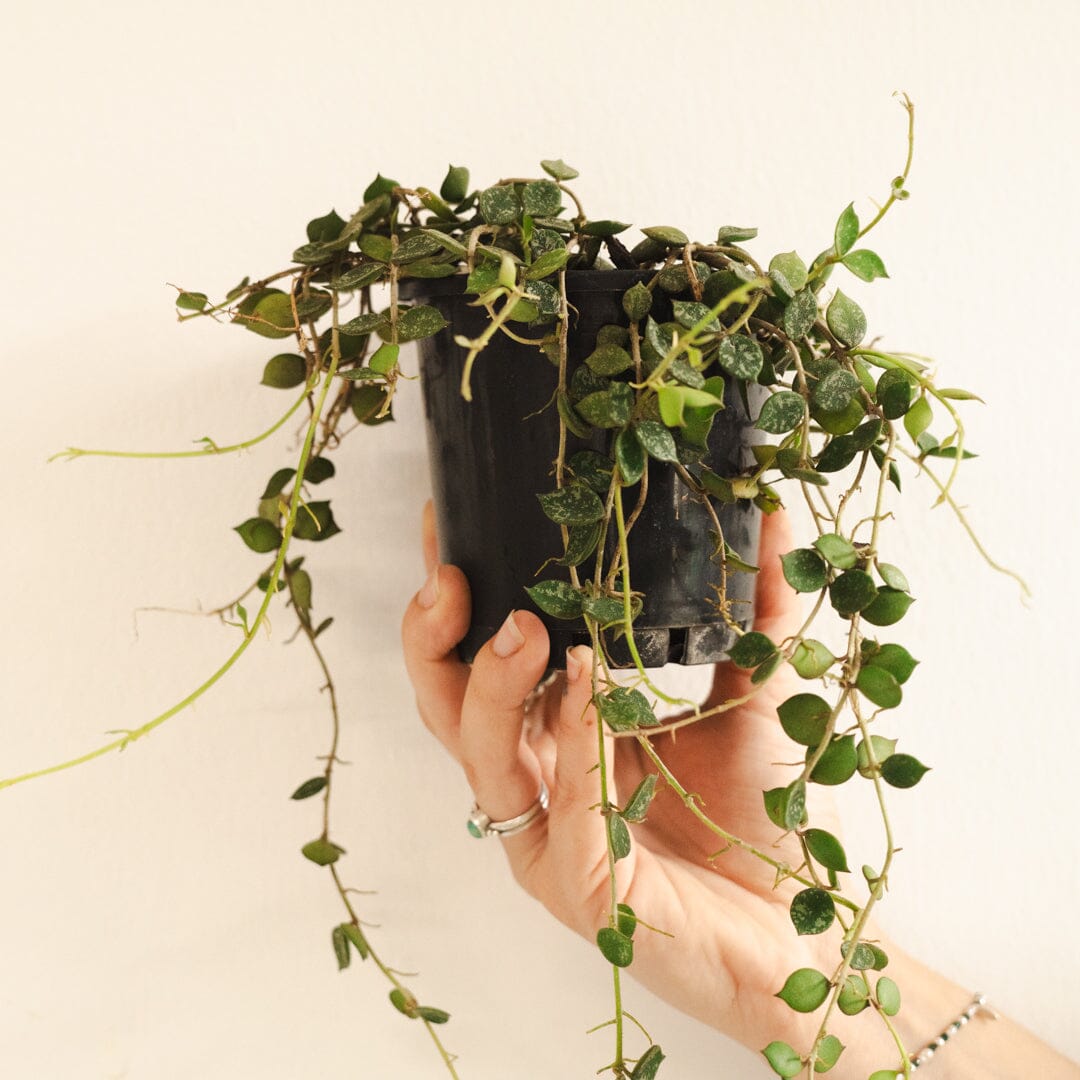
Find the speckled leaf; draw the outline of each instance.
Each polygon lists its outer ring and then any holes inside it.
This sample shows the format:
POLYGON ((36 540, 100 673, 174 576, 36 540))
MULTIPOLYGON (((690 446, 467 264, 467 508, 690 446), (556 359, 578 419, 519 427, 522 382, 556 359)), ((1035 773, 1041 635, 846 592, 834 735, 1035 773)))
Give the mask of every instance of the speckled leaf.
POLYGON ((800 394, 789 390, 781 390, 772 394, 764 403, 755 426, 759 429, 772 434, 784 434, 792 430, 802 422, 804 414, 804 399, 800 394))
POLYGON ((626 824, 621 817, 616 814, 609 814, 606 819, 606 823, 609 847, 614 860, 618 861, 628 856, 631 850, 631 841, 629 831, 626 824))
POLYGON ((811 888, 800 891, 791 901, 790 917, 799 935, 815 935, 825 932, 832 924, 835 918, 835 904, 832 897, 827 891, 817 888, 811 888))
POLYGON ((837 255, 843 256, 848 253, 857 239, 860 227, 858 216, 854 210, 852 203, 839 216, 834 231, 834 247, 837 255))
POLYGON ((782 316, 782 327, 790 339, 797 340, 808 334, 812 329, 818 313, 816 295, 812 288, 807 287, 800 290, 787 305, 782 316))
POLYGON ((517 193, 512 185, 500 185, 488 188, 480 192, 478 205, 481 216, 486 223, 496 225, 507 225, 517 221, 522 213, 517 193))
POLYGON ((826 563, 818 552, 810 548, 803 548, 794 550, 781 556, 783 575, 788 584, 799 592, 814 592, 824 588, 828 579, 826 563))
POLYGON ((718 348, 718 360, 722 367, 737 378, 750 380, 756 379, 764 363, 764 356, 760 346, 756 340, 744 334, 735 334, 724 339, 718 348))
POLYGON ((613 731, 624 731, 653 726, 659 723, 648 701, 640 691, 622 687, 616 687, 607 693, 599 696, 596 703, 600 717, 613 731))
POLYGON ((838 289, 829 304, 826 313, 827 325, 836 338, 849 348, 857 345, 864 339, 867 329, 867 319, 860 306, 838 289))
POLYGON ((848 253, 842 260, 844 266, 862 280, 869 282, 879 277, 887 278, 888 274, 880 257, 874 252, 867 249, 860 249, 848 253))
POLYGON ((576 619, 582 615, 582 593, 568 582, 553 580, 549 580, 524 589, 536 605, 547 614, 555 618, 564 619, 576 619))
POLYGON ((546 159, 541 161, 541 166, 548 174, 558 181, 566 181, 571 180, 579 176, 579 172, 560 159, 546 159))
POLYGON ((673 463, 678 460, 676 446, 671 432, 662 424, 656 421, 642 421, 635 425, 635 430, 638 437, 649 456, 659 461, 673 463))

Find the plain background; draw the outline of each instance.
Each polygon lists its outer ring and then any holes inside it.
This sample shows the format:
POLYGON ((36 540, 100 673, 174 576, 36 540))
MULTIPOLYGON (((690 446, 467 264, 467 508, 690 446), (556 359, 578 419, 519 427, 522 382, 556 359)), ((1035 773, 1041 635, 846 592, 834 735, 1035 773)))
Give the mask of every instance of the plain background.
MULTIPOLYGON (((576 186, 593 216, 678 225, 707 239, 720 223, 757 224, 756 254, 820 250, 847 202, 868 214, 904 158, 904 113, 890 95, 905 89, 919 109, 912 193, 874 236, 892 279, 850 288, 887 344, 937 356, 943 383, 973 388, 988 402, 965 413, 975 451, 959 492, 988 548, 1031 580, 1033 603, 981 562, 960 529, 909 470, 906 521, 885 535, 920 598, 902 628, 921 665, 894 725, 907 747, 935 767, 921 786, 891 799, 902 852, 882 920, 896 938, 1072 1055, 1080 1056, 1075 1003, 1077 965, 1075 523, 1068 464, 1074 458, 1078 160, 1073 134, 1080 7, 1071 2, 769 3, 317 4, 188 1, 181 5, 50 3, 5 14, 2 286, 5 504, 0 755, 4 776, 94 748, 108 729, 137 726, 195 686, 235 644, 234 632, 204 618, 133 613, 138 606, 213 607, 242 589, 259 564, 229 529, 248 515, 267 475, 292 459, 292 433, 243 457, 170 463, 91 460, 45 466, 47 455, 68 445, 181 449, 204 434, 226 441, 260 431, 284 409, 285 395, 256 385, 272 344, 230 328, 175 323, 169 281, 219 295, 241 277, 285 265, 309 217, 352 210, 375 171, 437 187, 449 162, 469 165, 477 183, 536 171, 540 157, 564 157, 583 173, 576 186)), ((441 1069, 422 1031, 389 1010, 384 982, 368 968, 336 973, 328 933, 341 916, 329 882, 297 849, 318 832, 318 805, 287 800, 327 746, 328 722, 310 655, 283 644, 290 618, 280 611, 274 631, 217 691, 124 754, 0 793, 0 1069, 12 1080, 437 1077, 441 1069)), ((335 811, 347 881, 379 892, 359 902, 380 947, 426 999, 455 1014, 444 1035, 470 1080, 589 1075, 609 1058, 609 1036, 583 1033, 609 1016, 609 976, 589 945, 570 936, 512 884, 496 844, 476 846, 461 825, 471 799, 463 779, 417 722, 398 647, 399 615, 422 579, 416 523, 428 487, 418 393, 403 393, 397 422, 347 440, 331 492, 345 533, 311 552, 317 615, 337 618, 324 639, 344 704, 344 777, 335 811)), ((666 1048, 675 1078, 767 1075, 759 1059, 632 988, 629 1004, 666 1048)), ((856 862, 874 861, 881 842, 870 803, 851 799, 849 837, 856 862)))

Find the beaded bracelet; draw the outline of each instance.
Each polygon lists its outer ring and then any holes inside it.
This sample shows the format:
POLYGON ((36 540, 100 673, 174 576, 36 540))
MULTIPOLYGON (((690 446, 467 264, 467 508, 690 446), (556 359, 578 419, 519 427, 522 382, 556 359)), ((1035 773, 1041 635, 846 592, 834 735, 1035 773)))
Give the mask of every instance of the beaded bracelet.
POLYGON ((989 1018, 996 1019, 998 1014, 986 1004, 986 995, 980 992, 976 994, 973 1000, 960 1016, 934 1039, 910 1058, 911 1067, 909 1071, 913 1072, 931 1060, 935 1053, 979 1012, 985 1012, 989 1018))

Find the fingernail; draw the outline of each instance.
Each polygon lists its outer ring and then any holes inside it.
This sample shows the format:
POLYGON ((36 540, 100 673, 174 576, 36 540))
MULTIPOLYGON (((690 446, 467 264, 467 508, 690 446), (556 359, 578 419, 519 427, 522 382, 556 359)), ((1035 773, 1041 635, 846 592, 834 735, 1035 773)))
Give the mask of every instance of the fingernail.
POLYGON ((575 656, 572 648, 568 648, 566 652, 566 678, 568 683, 572 683, 576 682, 580 675, 582 670, 582 662, 575 656))
POLYGON ((492 650, 497 657, 506 658, 517 652, 525 644, 525 639, 518 628, 511 612, 497 633, 492 643, 492 650))
POLYGON ((439 596, 438 573, 437 565, 432 571, 425 583, 417 595, 417 600, 421 607, 428 609, 432 608, 437 601, 439 596))

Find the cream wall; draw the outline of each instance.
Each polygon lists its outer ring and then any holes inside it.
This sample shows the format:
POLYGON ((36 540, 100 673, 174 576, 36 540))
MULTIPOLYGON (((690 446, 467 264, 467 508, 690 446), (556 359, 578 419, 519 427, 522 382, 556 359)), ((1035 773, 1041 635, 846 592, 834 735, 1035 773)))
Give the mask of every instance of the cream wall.
MULTIPOLYGON (((5 13, 3 259, 6 514, 0 696, 0 774, 38 767, 97 745, 105 729, 136 726, 196 685, 236 640, 212 621, 154 614, 132 617, 139 606, 215 606, 242 588, 257 563, 231 533, 269 473, 289 460, 290 438, 238 458, 146 464, 101 460, 44 465, 64 445, 182 448, 198 436, 244 437, 276 417, 285 396, 256 386, 267 346, 251 334, 173 321, 169 281, 217 293, 289 255, 309 216, 352 208, 374 171, 436 185, 448 161, 467 163, 477 180, 534 170, 540 157, 562 156, 582 170, 577 187, 597 216, 676 224, 705 236, 722 222, 758 224, 758 253, 824 247, 840 208, 883 193, 903 156, 903 115, 890 93, 905 89, 917 103, 919 128, 911 200, 892 213, 876 239, 893 279, 852 290, 890 344, 939 356, 944 383, 976 388, 989 406, 968 411, 971 444, 983 453, 962 478, 962 497, 990 550, 1027 573, 1035 600, 1025 609, 1013 584, 989 571, 925 486, 890 539, 920 598, 903 626, 921 665, 896 726, 934 770, 919 789, 892 799, 903 851, 885 921, 894 936, 1076 1057, 1076 790, 1075 509, 1063 470, 1075 456, 1074 317, 1077 276, 1076 3, 620 3, 515 5, 190 3, 49 3, 5 13), (1061 369, 1043 392, 1033 384, 1049 364, 1061 369)), ((317 670, 300 646, 284 648, 286 613, 272 642, 258 644, 224 686, 125 753, 0 794, 0 1075, 12 1080, 439 1077, 423 1032, 391 1012, 374 971, 335 972, 327 934, 340 915, 328 881, 297 852, 317 830, 317 807, 285 798, 327 746, 317 670)), ((338 619, 323 641, 341 686, 347 775, 336 810, 349 881, 379 893, 361 902, 384 950, 429 1000, 454 1012, 445 1036, 470 1080, 588 1075, 608 1058, 608 1038, 582 1034, 609 1014, 608 976, 589 945, 572 938, 512 885, 496 845, 475 846, 461 826, 470 801, 465 782, 417 723, 397 644, 398 616, 421 579, 416 520, 428 487, 417 394, 404 394, 399 422, 345 445, 333 493, 344 535, 313 552, 317 613, 338 619)), ((766 1076, 759 1060, 633 988, 630 1005, 665 1046, 676 1078, 766 1076)), ((859 805, 850 836, 870 854, 879 836, 859 805)))

